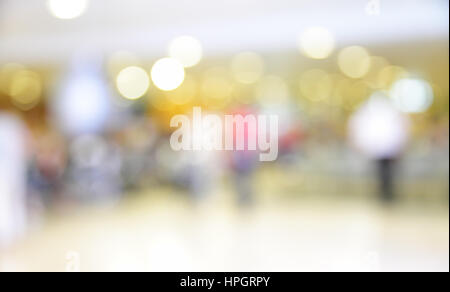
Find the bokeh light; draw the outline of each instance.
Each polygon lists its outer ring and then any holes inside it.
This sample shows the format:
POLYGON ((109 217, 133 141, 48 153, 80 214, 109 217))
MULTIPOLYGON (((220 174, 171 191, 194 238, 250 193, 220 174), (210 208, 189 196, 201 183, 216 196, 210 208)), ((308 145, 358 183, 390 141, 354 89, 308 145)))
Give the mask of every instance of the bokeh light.
POLYGON ((396 81, 390 91, 390 95, 393 100, 396 107, 401 111, 408 113, 418 113, 426 111, 431 105, 433 101, 433 90, 430 84, 424 80, 420 79, 413 79, 409 78, 407 79, 403 79, 396 81))
POLYGON ((301 35, 299 39, 299 46, 303 54, 308 57, 314 59, 324 59, 330 56, 334 49, 335 45, 335 41, 333 36, 331 32, 325 28, 319 27, 312 27, 305 30, 301 35))
POLYGON ((106 81, 98 68, 90 63, 70 70, 67 76, 62 82, 54 97, 50 100, 53 114, 55 119, 55 124, 65 133, 69 135, 76 135, 88 133, 95 133, 102 130, 106 124, 111 112, 111 101, 109 92, 107 88, 106 81))
POLYGON ((170 100, 169 100, 168 96, 164 94, 159 94, 161 95, 155 96, 150 100, 152 107, 152 108, 164 113, 162 116, 156 117, 161 119, 161 117, 163 121, 162 121, 164 125, 168 125, 169 124, 170 116, 176 105, 170 100))
POLYGON ((335 92, 335 98, 338 99, 339 103, 343 108, 351 111, 355 109, 365 101, 369 96, 371 92, 369 85, 365 81, 361 80, 356 80, 345 78, 338 81, 336 85, 335 92))
POLYGON ((198 85, 196 79, 189 75, 186 75, 185 79, 181 86, 174 90, 169 92, 167 92, 167 97, 169 101, 177 105, 183 105, 188 103, 193 100, 198 92, 198 85))
POLYGON ((322 70, 316 69, 311 70, 307 71, 300 76, 299 86, 301 94, 305 97, 313 101, 325 100, 330 98, 333 92, 334 84, 333 78, 326 72, 322 70))
POLYGON ((155 62, 151 70, 151 76, 152 80, 156 87, 162 90, 166 91, 170 91, 175 89, 180 86, 183 82, 185 77, 185 72, 183 66, 180 62, 175 59, 171 58, 162 58, 155 62))
POLYGON ((338 64, 341 71, 347 76, 353 78, 361 78, 365 76, 368 72, 370 68, 371 62, 370 55, 366 49, 360 46, 352 46, 342 49, 338 56, 338 64))
POLYGON ((73 19, 78 17, 82 15, 86 10, 88 6, 89 2, 88 0, 48 0, 47 5, 50 12, 54 17, 61 19, 73 19))
POLYGON ((364 80, 369 84, 371 88, 376 89, 381 89, 385 86, 379 76, 381 73, 385 68, 389 67, 389 63, 384 57, 378 56, 371 56, 370 59, 370 68, 368 72, 364 77, 364 80))
POLYGON ((135 66, 131 66, 121 70, 116 79, 116 85, 118 90, 122 96, 128 99, 134 100, 139 98, 143 96, 148 90, 150 83, 149 77, 146 71, 139 67, 135 66))
POLYGON ((258 100, 263 104, 267 105, 280 104, 286 104, 289 100, 289 88, 286 82, 281 77, 274 75, 269 75, 262 78, 258 84, 256 91, 256 95, 258 100))
POLYGON ((262 75, 264 71, 264 62, 261 56, 255 53, 251 52, 244 52, 235 56, 232 61, 231 67, 235 80, 241 83, 246 84, 250 84, 254 83, 259 80, 262 75))
POLYGON ((401 79, 407 78, 409 75, 408 71, 402 67, 390 65, 381 70, 378 74, 378 82, 381 88, 385 90, 389 90, 394 82, 401 79))
POLYGON ((28 110, 32 108, 39 103, 42 93, 42 82, 38 74, 32 71, 28 70, 22 70, 13 75, 9 89, 9 94, 14 105, 23 110, 28 110))
POLYGON ((208 107, 213 108, 222 108, 229 103, 233 90, 233 85, 231 81, 227 76, 225 68, 218 67, 216 68, 212 68, 205 72, 203 79, 202 84, 201 90, 203 103, 208 107))
POLYGON ((0 67, 0 93, 7 95, 11 94, 10 93, 10 88, 13 76, 18 72, 25 70, 25 66, 22 65, 17 63, 9 63, 0 67))
POLYGON ((196 39, 190 36, 180 36, 171 41, 169 48, 169 56, 177 60, 185 67, 191 67, 196 65, 201 61, 203 51, 201 43, 196 39))

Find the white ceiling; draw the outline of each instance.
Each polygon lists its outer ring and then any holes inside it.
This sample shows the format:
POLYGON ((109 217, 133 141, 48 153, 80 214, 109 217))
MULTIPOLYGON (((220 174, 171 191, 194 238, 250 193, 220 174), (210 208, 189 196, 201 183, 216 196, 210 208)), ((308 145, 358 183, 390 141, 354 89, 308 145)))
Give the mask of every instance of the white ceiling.
POLYGON ((47 11, 45 0, 0 0, 0 62, 9 61, 43 62, 68 60, 76 52, 85 51, 105 53, 120 50, 131 50, 139 54, 151 57, 164 55, 167 44, 173 37, 182 34, 190 34, 201 40, 207 55, 220 54, 242 50, 274 50, 294 48, 299 33, 306 27, 319 25, 328 27, 335 35, 339 45, 354 44, 390 43, 404 41, 428 39, 448 39, 448 0, 378 0, 381 6, 380 15, 375 16, 366 14, 365 6, 370 0, 225 0, 91 0, 89 8, 82 17, 72 20, 59 20, 52 17, 47 11))

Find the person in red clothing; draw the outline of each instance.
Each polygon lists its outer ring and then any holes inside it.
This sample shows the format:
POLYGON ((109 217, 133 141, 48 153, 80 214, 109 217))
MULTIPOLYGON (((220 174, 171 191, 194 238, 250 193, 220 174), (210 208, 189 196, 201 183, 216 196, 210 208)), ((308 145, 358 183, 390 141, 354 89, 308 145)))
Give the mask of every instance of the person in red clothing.
MULTIPOLYGON (((245 133, 238 132, 236 125, 233 130, 233 140, 235 144, 239 136, 243 135, 244 137, 245 145, 244 150, 236 150, 236 144, 233 150, 230 155, 230 166, 233 172, 235 185, 237 191, 239 204, 244 206, 252 204, 253 198, 253 188, 252 184, 253 174, 259 163, 259 150, 248 150, 248 141, 251 134, 253 136, 258 133, 249 132, 255 130, 248 127, 248 123, 241 129, 245 133)), ((248 106, 241 106, 230 111, 228 114, 233 116, 240 115, 244 117, 248 115, 257 115, 257 110, 248 106)), ((257 126, 255 131, 258 131, 257 126)))

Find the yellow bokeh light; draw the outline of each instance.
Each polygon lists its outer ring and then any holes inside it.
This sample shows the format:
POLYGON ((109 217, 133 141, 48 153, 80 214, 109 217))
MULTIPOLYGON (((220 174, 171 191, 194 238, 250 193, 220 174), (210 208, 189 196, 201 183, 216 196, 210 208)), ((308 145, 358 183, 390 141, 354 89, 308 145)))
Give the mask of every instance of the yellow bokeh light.
POLYGON ((368 72, 370 68, 371 62, 370 55, 366 49, 360 46, 353 46, 342 49, 338 56, 338 64, 341 71, 347 76, 351 78, 361 78, 365 76, 368 72))
POLYGON ((151 99, 151 105, 156 109, 159 111, 165 112, 169 112, 173 110, 175 108, 175 104, 170 101, 166 95, 159 93, 161 94, 158 94, 151 99))
POLYGON ((262 104, 283 104, 289 102, 289 90, 288 86, 284 80, 280 77, 275 75, 268 75, 261 79, 256 89, 256 96, 262 104))
POLYGON ((403 68, 399 66, 387 66, 378 73, 378 84, 379 82, 381 88, 386 90, 390 89, 390 88, 395 81, 406 78, 410 75, 409 74, 406 69, 403 68))
POLYGON ((301 95, 313 101, 328 100, 332 95, 334 87, 334 81, 332 77, 326 72, 322 70, 317 69, 313 69, 305 72, 301 75, 299 84, 301 95))
POLYGON ((255 96, 254 87, 248 86, 246 85, 248 84, 234 84, 233 89, 233 98, 237 103, 242 104, 250 104, 255 102, 255 96))
POLYGON ((18 72, 13 75, 9 89, 9 94, 14 105, 23 110, 28 110, 32 108, 38 104, 41 98, 42 92, 42 83, 39 75, 34 72, 27 70, 23 70, 18 72))
POLYGON ((335 41, 333 36, 331 32, 324 28, 320 27, 312 27, 305 30, 301 35, 299 41, 299 45, 300 49, 304 55, 310 58, 315 59, 324 59, 330 56, 334 49, 335 45, 335 41))
POLYGON ((88 0, 47 0, 47 6, 51 14, 55 17, 61 19, 73 19, 78 17, 82 15, 86 10, 88 6, 89 2, 88 0))
POLYGON ((255 53, 251 52, 244 52, 235 56, 232 61, 231 67, 234 78, 239 82, 245 84, 250 84, 254 83, 259 80, 262 75, 264 71, 264 62, 261 56, 255 53))
POLYGON ((201 43, 196 39, 190 36, 182 36, 176 38, 172 40, 169 46, 169 56, 177 60, 185 67, 191 67, 197 65, 200 61, 202 57, 202 52, 203 52, 201 43))
POLYGON ((19 72, 26 69, 23 65, 14 63, 8 63, 0 68, 0 92, 6 95, 9 95, 10 86, 12 81, 13 76, 18 72, 19 72))
POLYGON ((150 83, 148 74, 145 70, 139 67, 135 66, 130 66, 120 71, 116 79, 116 85, 119 92, 122 96, 128 99, 133 100, 141 98, 147 91, 149 87, 150 83))
POLYGON ((232 89, 231 83, 227 80, 223 78, 216 76, 210 76, 212 77, 207 77, 204 81, 202 85, 202 93, 209 99, 224 99, 230 96, 232 89))
POLYGON ((185 77, 185 73, 183 65, 175 59, 171 58, 163 58, 157 61, 156 61, 151 70, 151 76, 152 80, 156 87, 162 90, 166 91, 170 91, 175 89, 180 86, 183 82, 185 77))
POLYGON ((370 68, 368 72, 364 77, 364 80, 368 83, 371 88, 375 89, 379 89, 383 88, 383 84, 379 78, 380 72, 389 66, 389 62, 384 58, 379 56, 374 56, 370 57, 370 68))
POLYGON ((366 82, 359 80, 354 80, 345 78, 338 81, 336 85, 335 92, 335 97, 339 99, 340 105, 349 110, 353 110, 366 100, 370 94, 371 90, 366 82))
POLYGON ((201 89, 201 99, 203 105, 209 108, 215 109, 219 109, 224 107, 230 103, 234 90, 233 82, 229 78, 227 69, 223 67, 213 67, 206 71, 203 75, 201 89))
POLYGON ((184 105, 188 103, 193 100, 196 95, 198 90, 196 80, 194 79, 190 76, 186 76, 186 77, 182 85, 176 89, 167 93, 167 97, 169 101, 177 105, 184 105))

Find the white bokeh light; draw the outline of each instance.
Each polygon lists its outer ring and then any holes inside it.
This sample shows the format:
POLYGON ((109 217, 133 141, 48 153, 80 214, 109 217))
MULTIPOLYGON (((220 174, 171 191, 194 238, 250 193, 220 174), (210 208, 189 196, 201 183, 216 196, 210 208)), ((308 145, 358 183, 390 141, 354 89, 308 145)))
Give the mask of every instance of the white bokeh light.
POLYGON ((197 65, 200 61, 202 57, 202 46, 200 42, 196 39, 190 36, 180 36, 171 41, 169 48, 169 56, 177 60, 185 67, 191 67, 197 65))
POLYGON ((89 0, 47 0, 47 6, 51 14, 55 17, 61 19, 73 19, 78 17, 82 15, 86 10, 89 4, 89 0))
POLYGON ((74 67, 61 83, 59 89, 55 93, 55 97, 50 100, 55 122, 65 134, 76 135, 90 133, 97 133, 102 131, 106 125, 109 116, 111 112, 111 103, 107 85, 100 70, 94 65, 81 63, 74 67))
POLYGON ((166 91, 170 91, 175 89, 179 87, 183 83, 185 76, 184 67, 180 62, 175 59, 171 58, 162 58, 155 62, 151 70, 151 78, 156 87, 162 90, 166 91))
POLYGON ((334 49, 335 45, 335 41, 333 36, 331 32, 324 28, 320 27, 311 27, 304 31, 300 37, 299 42, 299 46, 304 55, 310 58, 315 59, 324 59, 330 56, 334 49))
POLYGON ((147 72, 143 69, 139 67, 135 66, 131 66, 121 70, 116 79, 116 86, 120 94, 127 99, 133 100, 138 99, 144 95, 149 89, 150 81, 147 72))
POLYGON ((390 95, 394 102, 395 107, 403 112, 410 113, 418 113, 426 111, 431 105, 433 101, 433 90, 429 83, 424 80, 420 79, 412 79, 408 78, 406 79, 401 79, 395 82, 392 87, 390 91, 390 95))
POLYGON ((407 142, 409 134, 409 121, 406 115, 397 110, 389 99, 381 92, 375 92, 366 103, 361 106, 353 115, 349 121, 349 134, 351 143, 359 150, 370 158, 375 159, 393 158, 397 156, 404 148, 407 142))

